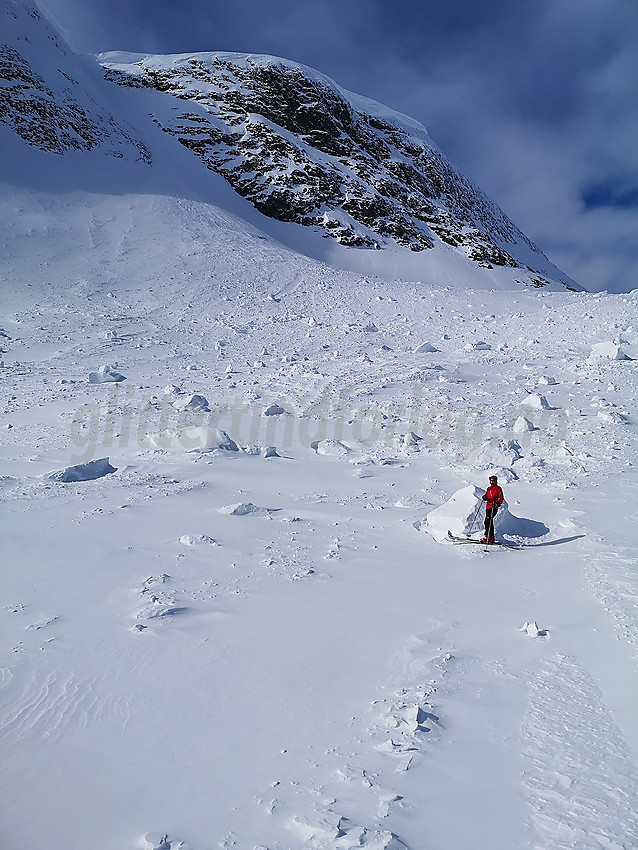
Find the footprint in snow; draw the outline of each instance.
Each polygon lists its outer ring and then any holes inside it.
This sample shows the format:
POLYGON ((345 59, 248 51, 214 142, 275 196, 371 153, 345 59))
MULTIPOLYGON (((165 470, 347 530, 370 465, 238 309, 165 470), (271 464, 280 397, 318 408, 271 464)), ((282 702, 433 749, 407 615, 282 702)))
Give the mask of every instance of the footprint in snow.
POLYGON ((191 850, 190 845, 180 839, 167 834, 157 833, 149 833, 144 836, 144 850, 191 850))

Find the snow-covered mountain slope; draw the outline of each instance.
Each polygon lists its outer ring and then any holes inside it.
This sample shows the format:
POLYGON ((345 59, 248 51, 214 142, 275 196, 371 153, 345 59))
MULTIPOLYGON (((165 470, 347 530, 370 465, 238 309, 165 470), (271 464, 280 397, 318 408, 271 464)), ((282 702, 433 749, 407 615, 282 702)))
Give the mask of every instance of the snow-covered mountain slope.
POLYGON ((0 37, 0 125, 11 129, 24 141, 40 150, 61 154, 71 151, 87 151, 98 147, 111 156, 133 158, 149 162, 149 153, 122 121, 110 114, 99 101, 91 65, 72 54, 64 41, 34 5, 16 0, 2 0, 0 7, 1 32, 0 37))
MULTIPOLYGON (((101 175, 112 192, 131 191, 131 186, 220 204, 293 248, 343 268, 424 280, 503 288, 519 285, 580 288, 558 270, 490 200, 447 161, 419 123, 365 98, 346 92, 326 77, 304 66, 271 57, 219 53, 161 57, 110 53, 101 56, 107 79, 134 89, 132 97, 104 81, 98 65, 89 57, 75 57, 53 26, 28 1, 2 0, 0 56, 0 138, 8 153, 1 168, 9 182, 21 182, 12 159, 22 160, 27 184, 37 186, 42 164, 21 153, 15 143, 74 160, 73 171, 81 154, 95 155, 84 163, 84 186, 94 191, 101 175), (118 174, 103 156, 126 163, 118 174), (232 191, 220 187, 219 173, 232 191), (139 164, 135 174, 126 165, 139 164)), ((69 168, 50 160, 53 173, 69 168)), ((50 180, 42 179, 38 187, 50 188, 50 180)))
POLYGON ((418 253, 433 248, 434 244, 452 246, 482 267, 506 266, 518 270, 520 279, 539 287, 555 280, 573 288, 576 284, 555 268, 493 202, 467 180, 438 150, 421 124, 368 99, 343 90, 332 80, 305 66, 272 57, 225 53, 148 56, 114 53, 100 55, 108 79, 124 86, 152 88, 171 97, 172 109, 155 115, 158 125, 201 159, 207 167, 223 175, 233 188, 266 216, 320 229, 343 245, 376 249, 398 244, 418 253))

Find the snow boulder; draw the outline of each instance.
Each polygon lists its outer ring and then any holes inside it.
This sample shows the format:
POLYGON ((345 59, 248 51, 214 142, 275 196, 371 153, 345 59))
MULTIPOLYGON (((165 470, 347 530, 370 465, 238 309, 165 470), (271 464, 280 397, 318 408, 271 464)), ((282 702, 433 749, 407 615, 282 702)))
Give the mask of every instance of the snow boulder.
POLYGON ((242 451, 246 454, 253 457, 262 456, 267 459, 270 458, 278 458, 282 457, 279 455, 275 446, 261 447, 253 445, 242 447, 242 451))
POLYGON ((104 365, 97 370, 99 371, 89 373, 88 379, 90 384, 98 384, 110 382, 120 382, 126 380, 125 376, 121 375, 109 365, 104 365))
MULTIPOLYGON (((438 543, 442 543, 448 539, 448 531, 457 536, 465 536, 483 531, 482 521, 484 516, 482 497, 485 491, 475 485, 469 485, 455 492, 448 501, 428 513, 424 527, 438 543)), ((505 501, 497 513, 495 524, 495 531, 497 532, 505 514, 509 513, 505 501)))
POLYGON ((184 535, 178 539, 182 545, 188 546, 211 545, 215 546, 219 545, 214 539, 207 535, 203 534, 197 535, 184 535))
POLYGON ((289 412, 287 410, 277 403, 274 403, 269 406, 263 411, 263 416, 274 416, 286 414, 289 412))
POLYGON ((536 430, 535 426, 533 424, 530 420, 523 416, 519 416, 514 423, 513 428, 514 433, 523 433, 530 432, 536 430))
POLYGON ((592 345, 591 353, 586 361, 591 364, 596 364, 606 360, 632 360, 620 346, 612 342, 603 342, 592 345))
POLYGON ((330 457, 339 458, 343 457, 351 451, 345 444, 337 440, 325 439, 323 440, 312 443, 311 446, 318 454, 330 457))
MULTIPOLYGON (((511 468, 522 456, 520 444, 514 440, 506 441, 502 439, 493 438, 479 446, 467 459, 466 463, 475 469, 486 470, 491 470, 493 474, 502 475, 502 470, 511 468)), ((516 474, 511 470, 512 474, 508 476, 508 480, 516 479, 516 474)))
POLYGON ((173 402, 173 406, 180 412, 187 411, 196 411, 209 412, 209 404, 206 398, 200 395, 192 394, 179 397, 173 402))
MULTIPOLYGON (((425 522, 420 525, 439 543, 448 541, 448 530, 455 536, 466 536, 470 534, 475 538, 483 533, 484 505, 482 498, 484 490, 474 485, 470 485, 455 492, 447 502, 428 513, 425 522)), ((520 540, 537 538, 549 533, 549 529, 544 523, 516 516, 510 512, 507 502, 505 500, 497 512, 494 524, 497 539, 503 535, 520 540)))
POLYGON ((542 395, 538 393, 530 393, 521 403, 521 404, 536 410, 547 410, 551 408, 546 398, 542 395))
POLYGON ((466 344, 464 348, 468 351, 487 351, 491 350, 492 346, 484 341, 478 341, 480 342, 466 344))
POLYGON ((404 436, 402 443, 405 450, 420 451, 419 443, 423 441, 423 438, 411 431, 404 436))
POLYGON ((547 629, 539 627, 536 621, 527 621, 520 627, 519 631, 520 631, 531 637, 546 637, 549 633, 547 629))
POLYGON ((270 509, 257 506, 252 503, 239 503, 226 506, 220 509, 220 513, 232 516, 270 517, 270 516, 273 511, 279 509, 270 509))
POLYGON ((93 480, 100 478, 117 471, 117 469, 111 465, 108 458, 97 459, 83 464, 68 467, 62 470, 55 471, 50 473, 46 476, 48 480, 64 483, 79 482, 93 480))
POLYGON ((414 354, 429 353, 433 353, 439 351, 436 347, 429 342, 424 342, 414 349, 414 354))
POLYGON ((187 450, 203 453, 209 453, 217 450, 224 452, 239 452, 239 445, 225 431, 217 429, 200 426, 186 428, 181 433, 179 438, 180 442, 187 450))
POLYGON ((169 384, 163 389, 164 394, 171 397, 175 397, 181 395, 182 391, 180 387, 174 384, 169 384))

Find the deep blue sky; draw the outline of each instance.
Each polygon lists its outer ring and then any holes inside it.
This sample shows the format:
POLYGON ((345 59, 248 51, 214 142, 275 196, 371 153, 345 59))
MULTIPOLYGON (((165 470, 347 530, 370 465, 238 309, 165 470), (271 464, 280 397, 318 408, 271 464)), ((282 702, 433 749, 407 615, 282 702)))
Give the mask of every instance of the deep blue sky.
POLYGON ((566 272, 590 290, 626 291, 638 287, 638 0, 423 0, 414 2, 377 0, 198 0, 40 0, 40 6, 56 20, 73 48, 89 53, 115 49, 164 53, 215 50, 266 53, 302 62, 327 74, 343 87, 383 102, 420 120, 446 155, 470 177, 566 272))

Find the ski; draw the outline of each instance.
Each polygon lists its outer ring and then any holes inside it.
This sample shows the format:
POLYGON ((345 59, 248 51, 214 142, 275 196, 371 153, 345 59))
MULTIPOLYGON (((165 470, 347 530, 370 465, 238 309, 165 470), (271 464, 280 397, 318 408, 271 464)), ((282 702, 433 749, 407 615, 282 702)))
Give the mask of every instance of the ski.
POLYGON ((496 541, 493 543, 482 543, 481 540, 469 538, 470 537, 459 537, 454 535, 448 530, 448 538, 452 543, 459 544, 474 544, 481 545, 487 548, 491 546, 498 546, 510 549, 521 549, 521 546, 500 541, 496 541))

